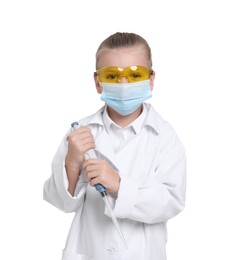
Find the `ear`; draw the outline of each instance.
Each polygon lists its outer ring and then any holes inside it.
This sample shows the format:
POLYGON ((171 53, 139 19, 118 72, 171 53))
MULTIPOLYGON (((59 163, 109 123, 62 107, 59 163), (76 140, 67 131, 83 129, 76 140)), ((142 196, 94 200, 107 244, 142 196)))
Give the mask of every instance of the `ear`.
POLYGON ((102 90, 101 83, 98 81, 97 76, 94 76, 94 78, 96 89, 98 94, 101 94, 102 92, 102 90))
POLYGON ((150 78, 150 85, 151 91, 152 91, 154 87, 155 74, 154 70, 153 73, 150 78))

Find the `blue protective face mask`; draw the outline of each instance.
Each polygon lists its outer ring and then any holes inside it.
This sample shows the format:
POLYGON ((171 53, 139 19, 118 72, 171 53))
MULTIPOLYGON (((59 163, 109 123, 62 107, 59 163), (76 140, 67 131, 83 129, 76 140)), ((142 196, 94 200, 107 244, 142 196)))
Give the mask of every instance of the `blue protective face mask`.
POLYGON ((143 80, 145 81, 141 81, 133 83, 108 83, 102 82, 101 84, 103 92, 102 92, 101 96, 101 100, 103 100, 106 104, 112 108, 121 115, 125 116, 130 114, 134 112, 145 100, 149 99, 152 95, 152 93, 150 87, 150 80, 143 80))

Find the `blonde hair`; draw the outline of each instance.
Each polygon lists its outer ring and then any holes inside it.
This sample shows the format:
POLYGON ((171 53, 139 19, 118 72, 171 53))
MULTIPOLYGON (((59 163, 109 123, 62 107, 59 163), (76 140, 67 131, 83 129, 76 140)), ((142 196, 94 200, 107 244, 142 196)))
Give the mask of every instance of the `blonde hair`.
POLYGON ((132 47, 138 45, 143 45, 150 63, 150 69, 152 66, 152 60, 151 49, 149 45, 145 39, 138 35, 134 33, 129 33, 125 32, 121 33, 122 32, 118 32, 112 35, 111 35, 102 42, 98 48, 96 54, 96 69, 98 69, 98 64, 99 54, 100 50, 106 48, 111 49, 115 49, 127 47, 132 47))

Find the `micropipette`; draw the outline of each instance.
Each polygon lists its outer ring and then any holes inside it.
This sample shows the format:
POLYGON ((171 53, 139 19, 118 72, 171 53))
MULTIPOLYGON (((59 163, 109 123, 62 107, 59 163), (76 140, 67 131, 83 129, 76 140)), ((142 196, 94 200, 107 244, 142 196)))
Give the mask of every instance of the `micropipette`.
MULTIPOLYGON (((127 245, 123 235, 120 228, 116 217, 114 214, 107 196, 106 190, 104 186, 101 184, 99 183, 95 185, 96 190, 100 193, 110 213, 111 217, 111 218, 116 229, 120 237, 126 248, 127 248, 127 245)), ((90 158, 94 158, 96 159, 97 157, 94 149, 89 149, 85 154, 85 160, 89 159, 90 158)), ((79 123, 77 122, 73 122, 71 125, 72 129, 74 130, 79 128, 79 123)))

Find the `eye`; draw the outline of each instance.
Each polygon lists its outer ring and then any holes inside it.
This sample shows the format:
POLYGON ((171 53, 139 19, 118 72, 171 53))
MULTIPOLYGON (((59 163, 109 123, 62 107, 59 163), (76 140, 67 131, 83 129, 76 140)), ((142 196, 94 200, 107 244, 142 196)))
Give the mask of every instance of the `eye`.
POLYGON ((115 74, 107 74, 106 77, 106 79, 113 80, 117 78, 117 75, 115 74))
POLYGON ((134 73, 130 76, 135 79, 137 78, 141 78, 143 76, 139 73, 134 73))

